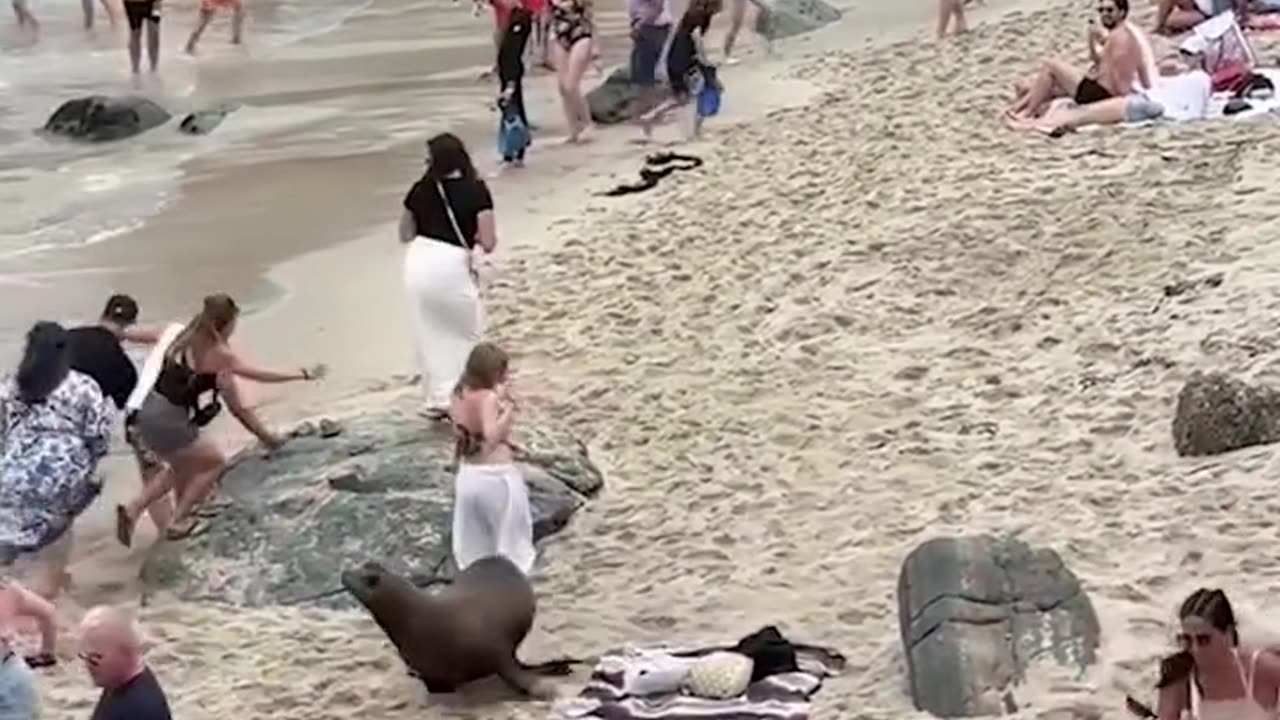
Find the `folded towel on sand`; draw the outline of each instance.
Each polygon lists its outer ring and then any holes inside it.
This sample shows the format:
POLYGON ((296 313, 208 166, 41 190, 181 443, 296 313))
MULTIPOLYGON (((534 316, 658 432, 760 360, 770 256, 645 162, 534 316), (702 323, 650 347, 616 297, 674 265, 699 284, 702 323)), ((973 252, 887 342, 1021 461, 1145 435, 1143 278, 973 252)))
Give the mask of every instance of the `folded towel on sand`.
POLYGON ((629 693, 628 687, 633 686, 637 668, 653 668, 657 653, 678 659, 697 657, 732 648, 724 647, 691 648, 664 645, 650 648, 612 651, 601 656, 588 683, 578 697, 558 700, 552 708, 552 720, 598 719, 603 720, 649 720, 703 718, 710 720, 806 720, 809 716, 811 698, 821 687, 825 678, 839 674, 846 661, 838 652, 814 646, 794 645, 798 670, 770 675, 750 684, 745 694, 729 699, 706 699, 671 692, 641 697, 629 693))

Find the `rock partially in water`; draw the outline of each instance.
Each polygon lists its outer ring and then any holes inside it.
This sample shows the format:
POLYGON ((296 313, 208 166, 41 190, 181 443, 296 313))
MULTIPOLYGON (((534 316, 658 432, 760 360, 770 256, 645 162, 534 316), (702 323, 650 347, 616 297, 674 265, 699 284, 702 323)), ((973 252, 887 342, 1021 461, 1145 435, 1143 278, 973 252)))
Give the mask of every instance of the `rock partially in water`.
POLYGON ((1042 657, 1052 658, 1057 664, 1083 672, 1095 659, 1101 631, 1095 611, 1079 582, 1053 550, 1032 548, 1018 540, 976 536, 933 539, 916 548, 903 563, 898 586, 900 628, 908 666, 910 691, 916 706, 939 717, 966 717, 1014 712, 1017 707, 1015 685, 1024 679, 1028 667, 1042 657))
MULTIPOLYGON (((454 476, 452 436, 447 426, 421 418, 411 398, 389 408, 332 423, 304 424, 284 448, 268 459, 257 447, 240 454, 223 477, 219 498, 229 502, 204 535, 185 541, 165 543, 154 549, 142 572, 147 590, 166 590, 188 600, 214 600, 252 606, 290 603, 336 591, 339 569, 376 559, 398 574, 422 578, 434 574, 448 556, 454 476)), ((518 429, 516 457, 525 473, 533 509, 535 538, 542 538, 561 530, 584 501, 599 492, 604 480, 581 442, 566 432, 542 426, 518 429)), ((325 603, 348 603, 344 593, 334 593, 325 603)), ((453 563, 445 560, 446 575, 453 563)))
POLYGON ((1280 394, 1270 388, 1250 385, 1221 373, 1194 372, 1179 392, 1172 427, 1175 448, 1180 456, 1202 456, 1219 454, 1256 445, 1273 443, 1280 439, 1280 394))
POLYGON ((45 123, 44 130, 52 134, 78 140, 93 142, 103 142, 128 138, 159 126, 169 121, 171 116, 167 110, 148 99, 134 96, 117 97, 103 96, 90 96, 71 100, 62 104, 45 123))
POLYGON ((239 108, 239 105, 232 103, 224 103, 213 107, 193 112, 184 117, 178 128, 181 133, 192 135, 205 135, 210 133, 220 125, 227 116, 239 108))
POLYGON ((768 12, 758 14, 755 28, 757 33, 769 39, 779 39, 807 33, 839 20, 842 15, 841 11, 821 0, 773 0, 769 5, 768 12))

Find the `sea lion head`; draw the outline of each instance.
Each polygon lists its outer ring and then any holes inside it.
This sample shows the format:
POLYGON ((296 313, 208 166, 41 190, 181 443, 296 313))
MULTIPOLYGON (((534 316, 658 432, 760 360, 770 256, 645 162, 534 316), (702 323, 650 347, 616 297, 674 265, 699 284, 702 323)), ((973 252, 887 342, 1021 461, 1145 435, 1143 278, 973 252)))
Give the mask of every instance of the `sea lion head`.
POLYGON ((374 561, 368 561, 359 567, 341 572, 341 582, 343 587, 365 606, 372 609, 380 590, 389 585, 398 585, 403 584, 402 580, 386 570, 382 565, 374 561))

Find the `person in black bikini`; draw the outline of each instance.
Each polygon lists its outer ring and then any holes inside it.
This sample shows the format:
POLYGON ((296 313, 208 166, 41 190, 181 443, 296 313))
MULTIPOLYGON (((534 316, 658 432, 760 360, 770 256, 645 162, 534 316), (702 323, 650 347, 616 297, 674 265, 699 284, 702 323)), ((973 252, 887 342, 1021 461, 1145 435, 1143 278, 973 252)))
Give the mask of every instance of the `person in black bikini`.
POLYGON ((236 377, 267 383, 319 380, 326 374, 323 365, 292 372, 277 372, 249 366, 226 344, 235 328, 240 309, 228 295, 218 294, 205 297, 202 309, 169 346, 157 381, 136 416, 134 424, 143 442, 171 467, 171 482, 156 482, 144 487, 141 497, 116 508, 118 541, 129 547, 135 522, 143 510, 175 486, 178 491, 171 526, 163 531, 167 540, 187 538, 201 530, 196 506, 208 499, 227 462, 220 449, 200 431, 220 412, 219 395, 224 396, 233 415, 270 450, 282 446, 283 440, 268 430, 242 401, 235 381, 236 377), (207 403, 202 398, 213 395, 207 403))
POLYGON ((553 61, 557 72, 558 86, 569 132, 567 140, 570 144, 580 142, 582 134, 591 124, 591 114, 581 87, 583 76, 591 61, 594 39, 592 0, 552 0, 551 5, 553 32, 556 42, 553 48, 553 61))
POLYGON ((1015 98, 1005 112, 1006 117, 1017 120, 1034 119, 1043 114, 1053 99, 1060 97, 1070 97, 1079 105, 1085 105, 1130 93, 1139 81, 1143 87, 1150 87, 1151 78, 1146 77, 1147 69, 1144 64, 1142 42, 1135 34, 1141 31, 1128 22, 1129 0, 1100 0, 1098 6, 1101 29, 1091 26, 1087 34, 1090 56, 1094 63, 1090 72, 1081 72, 1064 61, 1053 59, 1045 61, 1037 73, 1016 89, 1015 98))

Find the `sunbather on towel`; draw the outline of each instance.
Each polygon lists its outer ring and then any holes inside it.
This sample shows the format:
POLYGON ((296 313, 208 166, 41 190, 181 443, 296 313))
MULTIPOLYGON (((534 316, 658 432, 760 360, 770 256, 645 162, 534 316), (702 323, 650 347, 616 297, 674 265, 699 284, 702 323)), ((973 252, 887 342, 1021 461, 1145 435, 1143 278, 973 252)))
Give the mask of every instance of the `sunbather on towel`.
POLYGON ((1087 125, 1103 125, 1164 119, 1182 121, 1202 118, 1206 113, 1212 91, 1212 81, 1204 66, 1205 59, 1203 42, 1193 36, 1180 48, 1176 59, 1172 58, 1160 64, 1160 74, 1149 89, 1072 108, 1051 111, 1037 119, 1005 118, 1011 129, 1039 132, 1054 138, 1087 125))
POLYGON ((1061 59, 1046 59, 1036 74, 1015 89, 1015 98, 1004 114, 1012 118, 1024 120, 1038 117, 1046 111, 1050 102, 1058 97, 1070 97, 1080 106, 1123 95, 1136 89, 1149 87, 1154 61, 1149 41, 1138 27, 1128 21, 1129 0, 1099 0, 1098 11, 1101 28, 1090 26, 1087 36, 1089 54, 1093 64, 1089 71, 1081 71, 1061 59))
POLYGON ((1153 33, 1172 35, 1186 31, 1211 18, 1230 10, 1234 10, 1240 23, 1244 23, 1251 4, 1250 0, 1158 0, 1156 17, 1153 33))

